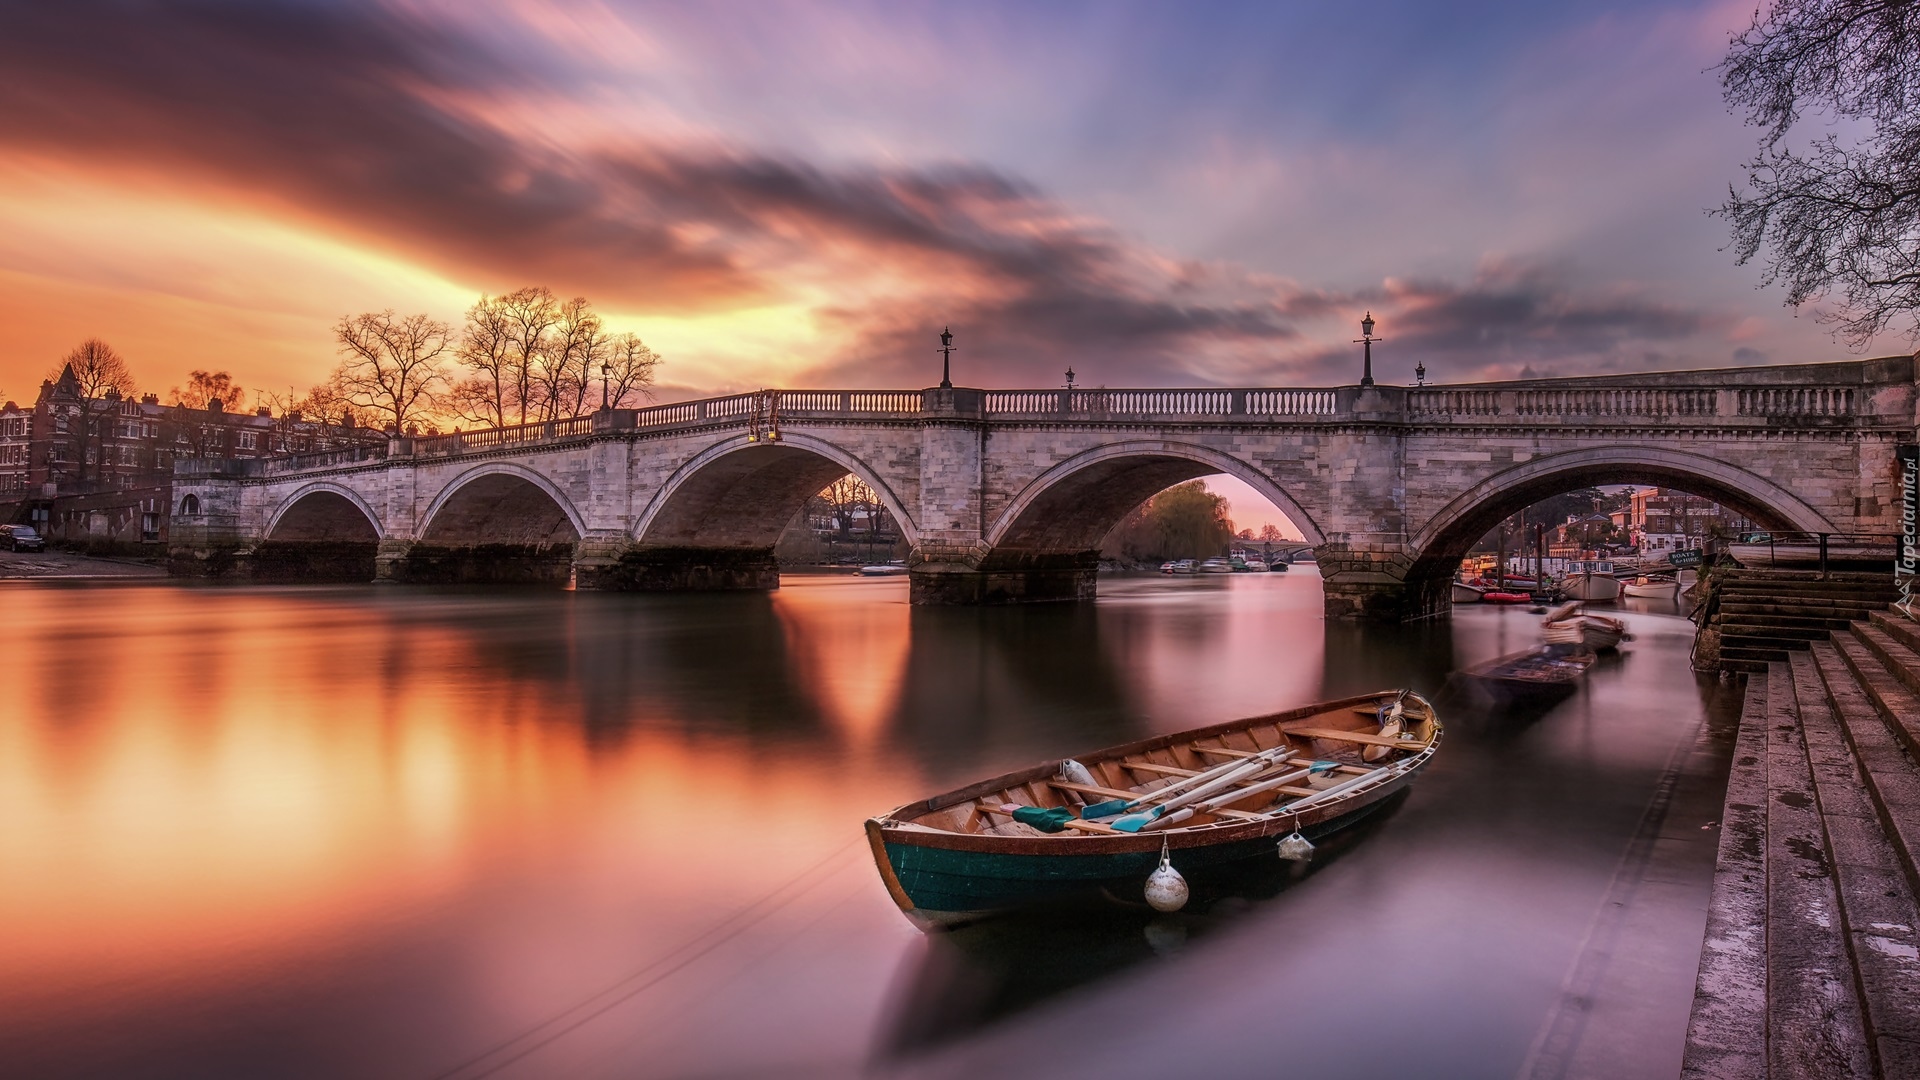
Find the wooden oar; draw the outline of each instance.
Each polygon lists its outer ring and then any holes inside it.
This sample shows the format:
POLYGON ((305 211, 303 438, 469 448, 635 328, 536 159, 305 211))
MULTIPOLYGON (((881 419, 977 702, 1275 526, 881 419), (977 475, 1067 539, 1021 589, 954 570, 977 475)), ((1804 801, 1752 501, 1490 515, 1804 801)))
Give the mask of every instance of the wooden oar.
MULTIPOLYGON (((1141 807, 1161 802, 1171 797, 1181 795, 1197 787, 1204 786, 1230 774, 1237 775, 1257 771, 1272 764, 1272 757, 1228 761, 1209 769, 1142 794, 1119 807, 1108 807, 1105 803, 1086 808, 1103 817, 1129 813, 1141 807)), ((1267 755, 1281 751, 1292 754, 1291 748, 1275 748, 1261 753, 1267 755)))
POLYGON ((1173 797, 1160 801, 1147 812, 1129 814, 1113 822, 1113 827, 1121 831, 1136 832, 1149 823, 1232 784, 1263 775, 1296 754, 1296 750, 1289 748, 1276 748, 1265 757, 1241 761, 1238 768, 1211 781, 1189 789, 1173 797))
POLYGON ((1167 828, 1183 822, 1200 813, 1215 813, 1227 805, 1257 794, 1291 784, 1310 775, 1313 770, 1309 767, 1288 772, 1274 778, 1242 788, 1236 789, 1198 804, 1182 808, 1166 814, 1143 826, 1143 830, 1167 828))
POLYGON ((1361 776, 1355 777, 1310 795, 1302 797, 1284 806, 1278 807, 1267 815, 1271 817, 1293 814, 1316 803, 1323 802, 1386 777, 1396 770, 1403 769, 1407 760, 1390 765, 1379 767, 1361 776))

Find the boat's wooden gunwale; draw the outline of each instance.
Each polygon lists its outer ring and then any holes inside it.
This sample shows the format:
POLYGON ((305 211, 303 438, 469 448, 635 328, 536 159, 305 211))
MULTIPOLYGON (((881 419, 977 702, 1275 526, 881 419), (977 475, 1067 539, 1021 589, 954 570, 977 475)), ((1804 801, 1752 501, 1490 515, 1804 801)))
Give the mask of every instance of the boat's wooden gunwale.
MULTIPOLYGON (((1162 749, 1204 738, 1222 738, 1231 734, 1244 734, 1256 749, 1264 749, 1248 730, 1259 724, 1284 724, 1392 697, 1387 691, 1315 703, 1257 717, 1247 717, 1181 732, 1173 732, 1104 748, 1077 757, 1077 761, 1092 771, 1128 755, 1162 749)), ((1062 756, 1010 773, 1005 773, 895 808, 881 818, 881 822, 905 822, 956 805, 1039 780, 1048 780, 1059 773, 1062 756)), ((1008 836, 993 836, 993 840, 1008 840, 1008 836)))
MULTIPOLYGON (((1391 693, 1376 692, 1249 718, 1241 718, 1202 728, 1161 735, 1101 749, 1076 758, 1090 769, 1126 756, 1170 747, 1179 743, 1240 733, 1258 725, 1284 724, 1391 697, 1391 693)), ((1052 759, 1037 764, 901 806, 881 817, 881 821, 905 822, 931 812, 1024 784, 1054 777, 1064 759, 1052 759)), ((1258 744, 1249 733, 1249 740, 1258 744)))
POLYGON ((1159 850, 1163 842, 1173 850, 1211 846, 1264 838, 1299 829, 1309 829, 1364 809, 1404 788, 1439 746, 1441 732, 1420 753, 1405 761, 1413 763, 1398 775, 1380 784, 1319 804, 1297 814, 1277 813, 1254 820, 1224 820, 1195 826, 1102 835, 1082 833, 1029 836, 949 832, 931 827, 906 824, 895 818, 877 821, 879 833, 886 843, 960 851, 1071 858, 1159 850))
MULTIPOLYGON (((885 843, 971 852, 1057 856, 1126 854, 1157 848, 1164 842, 1177 849, 1264 838, 1299 827, 1310 827, 1361 811, 1404 787, 1439 747, 1441 732, 1436 718, 1423 718, 1420 723, 1434 723, 1429 741, 1394 744, 1414 753, 1397 764, 1407 765, 1397 776, 1296 814, 1253 814, 1244 812, 1174 828, 1133 833, 1074 830, 1066 835, 959 831, 913 820, 971 803, 970 813, 978 813, 980 801, 1023 787, 1030 793, 1043 786, 1054 790, 1061 759, 1051 760, 911 803, 873 821, 870 828, 885 843)), ((1233 742, 1245 742, 1247 754, 1287 739, 1313 740, 1314 734, 1289 735, 1284 729, 1292 724, 1333 732, 1334 718, 1391 700, 1393 692, 1377 692, 1151 737, 1098 750, 1077 758, 1097 776, 1125 760, 1164 751, 1168 757, 1186 749, 1203 740, 1215 740, 1223 749, 1233 742)), ((1342 735, 1364 736, 1366 732, 1338 729, 1342 735)), ((1372 771, 1348 765, 1343 771, 1372 771)), ((1034 797, 1029 803, 1039 806, 1047 801, 1034 797)))

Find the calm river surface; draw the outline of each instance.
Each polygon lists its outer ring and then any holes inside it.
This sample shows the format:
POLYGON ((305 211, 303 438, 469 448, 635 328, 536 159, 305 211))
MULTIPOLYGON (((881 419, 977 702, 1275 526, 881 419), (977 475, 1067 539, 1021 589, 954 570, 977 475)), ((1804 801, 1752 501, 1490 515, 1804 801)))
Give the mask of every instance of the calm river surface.
POLYGON ((772 596, 660 596, 358 588, 0 585, 7 635, 0 680, 0 1076, 165 1077, 1088 1076, 1674 1076, 1680 1057, 1710 879, 1733 693, 1687 670, 1688 623, 1643 609, 1627 615, 1638 640, 1594 669, 1581 693, 1543 715, 1498 717, 1445 701, 1446 745, 1398 809, 1290 876, 1277 862, 1238 894, 1159 920, 1126 909, 923 937, 894 908, 873 870, 860 822, 899 803, 1038 759, 1344 694, 1404 685, 1437 695, 1453 669, 1532 643, 1538 617, 1488 608, 1405 629, 1326 624, 1312 568, 1281 575, 1104 578, 1097 604, 992 610, 909 608, 905 581, 794 575, 772 596))

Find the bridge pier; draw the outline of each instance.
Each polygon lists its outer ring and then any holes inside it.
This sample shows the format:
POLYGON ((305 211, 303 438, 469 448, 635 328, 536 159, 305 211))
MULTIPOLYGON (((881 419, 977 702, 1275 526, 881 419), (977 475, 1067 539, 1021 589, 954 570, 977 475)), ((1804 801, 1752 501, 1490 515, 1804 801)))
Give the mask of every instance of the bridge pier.
POLYGON ((1004 555, 971 556, 925 548, 915 550, 909 561, 910 602, 915 605, 986 605, 1091 600, 1096 596, 1098 551, 1064 554, 1010 556, 1004 555))
POLYGON ((1328 618, 1376 620, 1402 622, 1446 614, 1451 610, 1450 576, 1438 577, 1419 573, 1415 562, 1397 550, 1355 548, 1344 544, 1330 543, 1315 547, 1316 561, 1322 573, 1325 613, 1328 618))
POLYGON ((643 546, 603 543, 583 543, 572 564, 576 590, 663 592, 770 591, 779 588, 779 570, 771 548, 744 548, 643 546))
POLYGON ((487 543, 464 545, 445 545, 414 541, 389 540, 380 542, 374 561, 374 581, 388 583, 461 584, 468 583, 566 585, 571 577, 574 545, 565 543, 545 544, 487 543))

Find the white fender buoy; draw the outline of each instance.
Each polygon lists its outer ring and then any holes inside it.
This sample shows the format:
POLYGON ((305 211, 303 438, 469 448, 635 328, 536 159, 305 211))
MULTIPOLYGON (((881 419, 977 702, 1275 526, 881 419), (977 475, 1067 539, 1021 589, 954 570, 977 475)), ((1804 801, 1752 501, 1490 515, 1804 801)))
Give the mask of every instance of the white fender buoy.
POLYGON ((1144 890, 1145 899, 1152 908, 1163 913, 1171 913, 1184 907, 1189 898, 1189 888, 1183 876, 1170 865, 1167 843, 1163 840, 1162 858, 1158 867, 1148 878, 1144 890))
POLYGON ((1074 759, 1067 759, 1060 761, 1059 774, 1066 782, 1088 786, 1096 786, 1096 781, 1085 765, 1074 759))
POLYGON ((1314 847, 1297 829, 1278 842, 1278 857, 1284 860, 1305 862, 1311 858, 1314 847))

